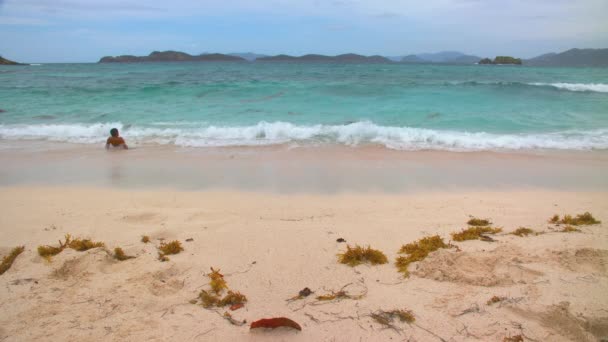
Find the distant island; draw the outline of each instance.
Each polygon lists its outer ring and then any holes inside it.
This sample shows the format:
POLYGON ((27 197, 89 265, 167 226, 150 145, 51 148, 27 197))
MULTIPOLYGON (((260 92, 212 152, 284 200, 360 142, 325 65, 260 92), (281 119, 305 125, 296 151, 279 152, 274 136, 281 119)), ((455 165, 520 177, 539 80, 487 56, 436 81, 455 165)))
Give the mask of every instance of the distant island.
POLYGON ((522 65, 522 60, 518 58, 516 58, 509 56, 498 56, 493 60, 486 58, 482 59, 477 63, 482 65, 486 64, 499 65, 509 65, 507 64, 516 65, 522 65))
POLYGON ((540 66, 563 67, 608 67, 608 48, 602 49, 571 49, 561 53, 552 53, 544 54, 534 58, 530 59, 524 61, 524 64, 530 66, 540 66))
POLYGON ((310 54, 298 57, 287 55, 280 55, 257 58, 256 61, 265 62, 316 62, 339 63, 393 63, 388 58, 376 55, 374 56, 366 56, 355 54, 345 54, 334 56, 330 56, 314 54, 310 54))
POLYGON ((1 56, 0 57, 0 65, 28 65, 26 64, 19 63, 11 60, 6 59, 1 56))
MULTIPOLYGON (((205 53, 198 55, 191 55, 187 53, 176 51, 155 51, 147 56, 122 55, 118 56, 107 56, 100 59, 98 63, 130 63, 153 62, 282 62, 305 63, 367 63, 422 64, 461 65, 495 65, 499 64, 533 66, 568 67, 608 67, 608 49, 573 49, 560 53, 548 53, 529 59, 523 59, 506 56, 498 56, 494 59, 484 58, 455 51, 448 51, 387 57, 377 55, 367 56, 351 53, 332 56, 317 54, 308 54, 301 56, 295 56, 283 54, 272 56, 263 55, 250 52, 225 54, 215 53, 205 53)), ((6 60, 0 57, 0 64, 18 65, 18 63, 6 60)))
POLYGON ((246 62, 246 59, 242 58, 242 57, 216 53, 196 55, 194 56, 183 52, 175 51, 162 51, 164 52, 155 51, 147 56, 143 56, 123 55, 114 57, 112 56, 107 56, 100 59, 98 63, 130 63, 153 62, 216 62, 220 61, 227 62, 246 62))

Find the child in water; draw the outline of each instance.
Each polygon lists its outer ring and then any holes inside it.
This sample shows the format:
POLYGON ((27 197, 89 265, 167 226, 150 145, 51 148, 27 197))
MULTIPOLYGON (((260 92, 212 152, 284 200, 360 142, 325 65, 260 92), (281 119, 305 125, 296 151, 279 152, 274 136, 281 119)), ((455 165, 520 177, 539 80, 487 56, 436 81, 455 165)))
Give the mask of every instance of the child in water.
POLYGON ((119 136, 119 134, 118 129, 114 128, 113 127, 110 131, 111 136, 107 139, 106 146, 105 144, 106 149, 115 148, 128 149, 128 147, 125 142, 123 138, 119 136))

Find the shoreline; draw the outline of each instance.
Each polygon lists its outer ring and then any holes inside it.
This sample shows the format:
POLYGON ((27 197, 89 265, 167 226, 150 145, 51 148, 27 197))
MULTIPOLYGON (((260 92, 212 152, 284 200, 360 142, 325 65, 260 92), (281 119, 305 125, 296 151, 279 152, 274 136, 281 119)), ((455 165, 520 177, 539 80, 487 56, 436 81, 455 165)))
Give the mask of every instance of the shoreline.
POLYGON ((287 146, 198 148, 186 148, 165 146, 136 148, 126 151, 105 151, 101 146, 38 142, 34 143, 21 143, 16 146, 1 145, 0 162, 4 166, 0 171, 0 186, 35 185, 121 187, 137 189, 218 190, 263 191, 285 193, 325 193, 358 192, 402 193, 431 191, 510 190, 539 189, 573 191, 608 191, 608 151, 567 151, 469 152, 424 151, 397 151, 375 146, 353 147, 336 146, 291 148, 287 146))
POLYGON ((474 337, 492 342, 519 335, 527 339, 559 341, 598 341, 608 333, 607 299, 608 279, 608 235, 604 224, 579 227, 582 232, 564 233, 546 221, 554 214, 577 214, 588 211, 604 223, 608 217, 608 196, 606 192, 524 191, 455 191, 392 194, 386 193, 296 194, 232 191, 198 191, 117 189, 80 186, 17 186, 1 188, 0 203, 4 211, 0 219, 0 255, 4 256, 14 246, 25 245, 25 251, 0 279, 0 337, 7 341, 38 339, 75 340, 131 339, 136 340, 240 340, 244 339, 309 341, 314 340, 350 341, 359 339, 385 341, 398 339, 467 341, 474 337), (404 279, 393 264, 400 246, 437 233, 448 243, 451 234, 465 228, 469 215, 489 219, 504 232, 492 236, 495 242, 473 241, 451 242, 459 247, 441 250, 410 266, 410 277, 404 279), (208 311, 198 303, 191 304, 202 289, 208 289, 210 267, 221 270, 230 288, 247 296, 245 307, 234 312, 226 308, 208 311), (385 253, 389 263, 375 266, 361 265, 353 268, 338 263, 336 254, 346 251, 346 244, 335 241, 343 237, 348 245, 368 245, 385 253), (37 245, 54 245, 66 235, 104 242, 108 252, 100 247, 83 252, 67 249, 47 262, 36 253, 37 245), (259 318, 285 316, 301 324, 302 330, 249 331, 249 323, 259 318), (372 319, 372 312, 395 309, 411 310, 416 320, 413 324, 394 322, 390 330, 372 319), (347 293, 364 297, 317 303, 313 297, 291 302, 286 301, 307 286, 318 296, 337 291, 346 286, 347 293), (156 247, 163 241, 179 240, 185 250, 160 263, 156 247), (544 234, 520 237, 508 234, 522 225, 544 234), (113 248, 120 247, 135 259, 119 262, 111 258, 113 248), (247 320, 244 326, 233 326, 221 316, 227 311, 238 321, 247 320), (494 295, 504 299, 499 304, 486 304, 494 295), (153 243, 141 243, 141 235, 149 235, 153 243))

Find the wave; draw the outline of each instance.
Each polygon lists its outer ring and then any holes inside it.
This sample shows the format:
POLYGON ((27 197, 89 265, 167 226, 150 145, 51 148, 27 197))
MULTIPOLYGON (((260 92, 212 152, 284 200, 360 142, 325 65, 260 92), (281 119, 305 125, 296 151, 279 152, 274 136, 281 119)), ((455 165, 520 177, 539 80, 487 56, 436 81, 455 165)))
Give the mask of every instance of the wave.
POLYGON ((588 83, 590 84, 582 83, 529 83, 530 85, 539 86, 546 86, 566 90, 578 92, 591 92, 608 93, 608 84, 596 83, 588 83))
POLYGON ((460 86, 458 85, 471 86, 499 86, 510 87, 508 86, 517 87, 526 86, 543 87, 547 87, 559 90, 563 90, 577 92, 589 92, 608 93, 608 84, 598 83, 550 83, 534 82, 530 83, 514 82, 506 82, 500 81, 496 82, 488 81, 460 81, 458 82, 447 82, 446 85, 453 85, 460 86))
POLYGON ((140 127, 120 123, 72 124, 18 125, 0 125, 0 138, 14 140, 42 140, 78 143, 101 144, 105 141, 110 128, 117 127, 131 144, 170 144, 187 147, 258 146, 288 144, 306 145, 333 144, 352 146, 379 144, 391 149, 404 150, 433 150, 466 151, 538 149, 578 150, 608 149, 608 129, 599 129, 588 131, 570 131, 530 134, 497 134, 493 133, 438 130, 408 127, 382 126, 366 121, 342 125, 296 125, 285 122, 262 122, 249 126, 209 126, 140 127))

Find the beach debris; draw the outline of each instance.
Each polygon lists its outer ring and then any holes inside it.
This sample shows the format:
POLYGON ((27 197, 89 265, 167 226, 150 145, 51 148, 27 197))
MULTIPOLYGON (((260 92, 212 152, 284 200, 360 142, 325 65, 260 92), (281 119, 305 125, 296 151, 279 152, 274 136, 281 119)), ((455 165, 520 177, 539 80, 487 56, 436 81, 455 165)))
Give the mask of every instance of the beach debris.
POLYGON ((305 288, 299 291, 299 296, 302 297, 306 297, 313 293, 308 287, 305 287, 305 288))
POLYGON ((433 236, 426 237, 414 242, 402 246, 398 254, 408 254, 405 256, 400 256, 396 258, 395 264, 400 272, 404 274, 405 278, 409 276, 408 268, 411 263, 423 260, 425 258, 431 253, 441 248, 447 248, 449 247, 438 234, 433 236))
POLYGON ((168 243, 162 242, 158 248, 159 252, 159 260, 163 261, 167 261, 169 260, 167 256, 168 255, 172 255, 177 254, 184 250, 180 242, 176 240, 175 240, 168 243))
POLYGON ((488 305, 490 305, 501 302, 507 299, 508 298, 504 297, 493 296, 485 303, 488 305))
POLYGON ((102 242, 95 242, 89 239, 72 239, 71 234, 66 234, 64 243, 60 239, 58 248, 53 246, 47 245, 39 246, 37 249, 39 255, 44 258, 50 261, 50 258, 60 253, 67 248, 71 248, 77 251, 85 251, 94 248, 103 247, 106 245, 102 242))
POLYGON ((355 284, 350 283, 345 285, 341 289, 336 292, 332 291, 328 294, 317 296, 315 300, 322 302, 337 300, 347 299, 358 300, 364 297, 367 293, 367 289, 366 286, 361 293, 357 294, 351 294, 346 291, 346 288, 355 284))
POLYGON ((143 235, 141 239, 141 242, 145 243, 149 243, 150 241, 150 237, 146 235, 143 235))
POLYGON ((519 227, 519 228, 509 234, 515 235, 521 237, 523 237, 531 234, 535 234, 534 230, 524 227, 519 227))
POLYGON ((489 236, 481 234, 479 237, 479 240, 487 242, 495 242, 496 240, 489 236))
MULTIPOLYGON (((456 241, 475 240, 480 239, 481 236, 485 234, 494 234, 502 232, 502 228, 495 228, 487 226, 488 227, 480 227, 477 226, 464 229, 460 232, 456 233, 451 233, 453 240, 456 241)), ((487 242, 489 239, 494 240, 486 236, 485 236, 487 242)))
POLYGON ((576 217, 572 217, 571 215, 566 215, 560 220, 557 214, 550 218, 548 222, 554 224, 564 224, 577 226, 584 225, 591 225, 600 224, 602 221, 597 220, 593 217, 591 213, 585 212, 586 213, 576 215, 576 217))
POLYGON ((240 321, 237 320, 233 318, 231 314, 228 312, 224 312, 223 316, 221 316, 233 325, 240 326, 247 324, 246 320, 240 321))
POLYGON ((468 225, 473 226, 487 226, 491 225, 491 224, 490 220, 486 219, 479 219, 474 217, 470 217, 472 218, 468 221, 467 222, 468 225))
POLYGON ((336 241, 336 242, 341 243, 347 242, 346 241, 346 240, 342 238, 338 238, 336 241))
POLYGON ((573 232, 581 232, 581 230, 577 228, 573 227, 570 225, 564 227, 558 232, 564 232, 568 233, 573 232))
POLYGON ((130 256, 126 255, 122 249, 123 248, 117 247, 114 250, 114 256, 113 254, 114 259, 121 261, 122 261, 135 258, 134 256, 130 256))
POLYGON ((399 319, 400 322, 412 323, 416 320, 411 310, 406 310, 394 309, 396 310, 387 311, 379 310, 375 312, 370 314, 370 317, 378 323, 387 327, 398 331, 399 330, 393 323, 395 319, 399 319))
POLYGON ((315 292, 311 291, 308 287, 305 287, 305 288, 299 291, 298 295, 295 296, 287 300, 288 301, 292 301, 302 299, 309 296, 310 295, 315 292))
POLYGON ((524 339, 522 335, 513 335, 515 336, 505 337, 504 336, 503 342, 524 342, 524 339))
POLYGON ((188 238, 184 241, 189 242, 191 242, 195 240, 192 238, 188 238))
POLYGON ((0 264, 0 275, 4 274, 7 270, 9 270, 17 257, 25 250, 25 246, 20 246, 13 248, 10 253, 6 256, 4 256, 1 263, 0 264))
POLYGON ((223 275, 221 274, 219 269, 216 270, 211 266, 211 272, 207 275, 210 279, 209 284, 211 288, 211 291, 203 290, 199 293, 199 298, 203 307, 208 308, 215 307, 222 307, 230 305, 230 309, 234 311, 242 307, 247 301, 246 296, 237 291, 229 290, 223 275), (227 294, 222 299, 221 295, 224 290, 228 290, 227 294))
POLYGON ((382 264, 388 263, 388 259, 384 253, 378 250, 373 249, 369 246, 365 248, 358 245, 354 247, 347 245, 347 251, 343 253, 338 254, 338 260, 340 263, 348 265, 352 267, 359 265, 363 263, 369 263, 373 265, 382 264))
POLYGON ((265 328, 273 329, 281 327, 285 327, 294 329, 300 331, 302 330, 301 326, 296 322, 288 318, 284 317, 278 317, 274 318, 266 318, 254 321, 250 324, 250 329, 265 328))
POLYGON ((244 305, 243 303, 238 303, 236 304, 231 305, 229 309, 232 311, 238 310, 239 309, 245 306, 244 305))

